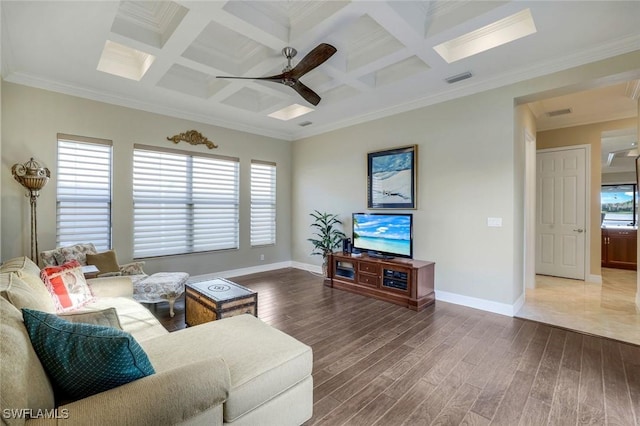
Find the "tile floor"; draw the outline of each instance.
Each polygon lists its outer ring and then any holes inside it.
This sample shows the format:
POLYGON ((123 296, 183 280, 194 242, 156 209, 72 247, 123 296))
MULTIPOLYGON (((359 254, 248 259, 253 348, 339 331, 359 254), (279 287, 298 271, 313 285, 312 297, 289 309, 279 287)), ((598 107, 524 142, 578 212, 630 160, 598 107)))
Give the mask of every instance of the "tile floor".
POLYGON ((570 329, 640 345, 640 311, 635 304, 636 288, 636 271, 607 268, 602 268, 603 283, 599 284, 569 279, 537 275, 535 289, 527 289, 525 303, 515 317, 533 320, 570 329))

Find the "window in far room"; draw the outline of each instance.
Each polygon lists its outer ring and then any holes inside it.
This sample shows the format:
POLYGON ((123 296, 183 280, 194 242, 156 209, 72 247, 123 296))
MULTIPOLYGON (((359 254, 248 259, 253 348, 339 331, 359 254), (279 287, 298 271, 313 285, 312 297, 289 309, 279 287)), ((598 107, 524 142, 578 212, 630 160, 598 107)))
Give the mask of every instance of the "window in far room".
POLYGON ((238 248, 239 232, 239 160, 236 158, 139 145, 135 145, 133 171, 134 237, 134 258, 140 258, 200 252, 238 248))
POLYGON ((81 243, 93 243, 98 250, 107 250, 111 248, 111 181, 112 159, 112 142, 107 140, 58 134, 56 221, 56 243, 57 247, 81 243))
POLYGON ((636 226, 638 222, 637 219, 637 185, 633 184, 622 184, 618 185, 603 185, 601 188, 601 225, 606 226, 636 226))
POLYGON ((273 245, 276 241, 276 164, 274 163, 255 160, 251 160, 251 167, 251 247, 256 246, 273 245))

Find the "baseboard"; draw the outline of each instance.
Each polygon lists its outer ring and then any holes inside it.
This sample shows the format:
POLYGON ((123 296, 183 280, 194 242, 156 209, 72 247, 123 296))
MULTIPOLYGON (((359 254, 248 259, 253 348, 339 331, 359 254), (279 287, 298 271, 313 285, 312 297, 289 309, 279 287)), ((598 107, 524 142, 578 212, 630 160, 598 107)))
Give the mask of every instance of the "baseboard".
POLYGON ((293 266, 291 261, 284 261, 286 262, 281 262, 243 268, 237 269, 192 276, 190 277, 190 281, 200 281, 217 277, 228 278, 275 270, 284 268, 288 268, 293 266))
POLYGON ((595 283, 602 284, 602 276, 600 275, 596 275, 588 274, 585 280, 585 281, 595 283))
POLYGON ((512 306, 512 312, 513 312, 511 316, 515 316, 525 303, 525 293, 523 292, 522 294, 516 301, 512 306))
POLYGON ((322 266, 315 265, 298 262, 293 261, 292 263, 291 261, 291 267, 307 271, 318 274, 322 274, 322 266))
POLYGON ((438 290, 436 290, 436 300, 461 305, 494 313, 512 317, 517 313, 524 303, 524 294, 512 305, 492 301, 484 299, 476 298, 438 290))

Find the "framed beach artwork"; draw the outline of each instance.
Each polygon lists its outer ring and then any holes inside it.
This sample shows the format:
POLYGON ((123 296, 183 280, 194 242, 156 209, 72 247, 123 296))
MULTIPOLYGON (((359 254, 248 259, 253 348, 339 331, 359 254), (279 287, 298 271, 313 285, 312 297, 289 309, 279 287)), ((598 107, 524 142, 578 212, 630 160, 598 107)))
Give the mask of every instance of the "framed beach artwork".
POLYGON ((368 170, 367 189, 368 208, 377 209, 416 209, 417 159, 417 145, 413 145, 386 150, 367 153, 368 170))

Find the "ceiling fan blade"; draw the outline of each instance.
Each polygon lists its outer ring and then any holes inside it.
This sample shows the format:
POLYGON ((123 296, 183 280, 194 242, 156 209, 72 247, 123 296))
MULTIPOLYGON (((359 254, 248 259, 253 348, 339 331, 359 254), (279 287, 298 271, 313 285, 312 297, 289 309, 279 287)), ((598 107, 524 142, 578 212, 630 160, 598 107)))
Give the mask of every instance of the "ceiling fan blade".
POLYGON ((303 98, 313 105, 316 106, 320 103, 321 97, 305 85, 299 81, 296 81, 294 85, 291 86, 294 90, 300 94, 303 98))
POLYGON ((323 63, 331 57, 337 50, 334 46, 324 43, 317 46, 302 59, 290 72, 291 77, 295 79, 299 78, 323 63))
POLYGON ((235 79, 244 79, 263 80, 281 83, 284 84, 285 78, 284 79, 284 74, 279 74, 277 75, 270 76, 264 77, 248 77, 226 76, 216 76, 216 78, 235 79))

